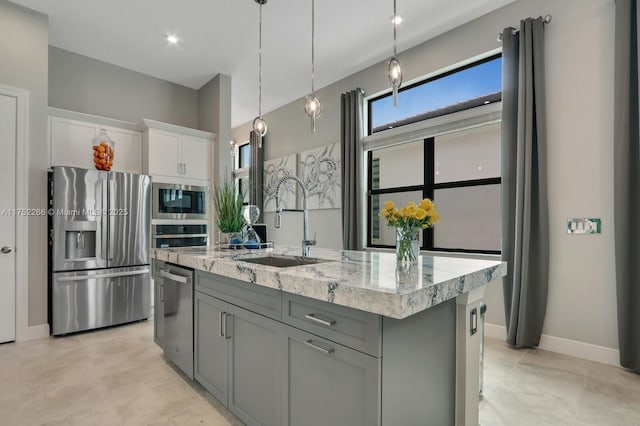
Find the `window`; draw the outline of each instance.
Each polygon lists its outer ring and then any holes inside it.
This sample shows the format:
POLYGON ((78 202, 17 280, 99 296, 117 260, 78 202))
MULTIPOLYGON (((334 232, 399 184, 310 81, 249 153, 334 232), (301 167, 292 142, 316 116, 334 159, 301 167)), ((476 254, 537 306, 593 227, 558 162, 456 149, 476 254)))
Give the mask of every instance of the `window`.
POLYGON ((369 134, 405 125, 499 101, 501 97, 501 74, 502 60, 501 55, 495 55, 488 58, 411 85, 401 88, 398 97, 398 106, 394 108, 391 94, 386 94, 369 101, 369 134))
POLYGON ((249 142, 239 146, 238 149, 239 156, 238 167, 241 168, 245 168, 250 167, 251 161, 250 155, 251 151, 249 142))
POLYGON ((249 176, 249 168, 251 164, 251 152, 250 143, 247 142, 238 146, 237 151, 238 159, 237 157, 236 168, 234 174, 239 190, 244 196, 244 204, 249 205, 249 191, 250 187, 249 176))
MULTIPOLYGON (((433 229, 424 230, 421 237, 421 248, 425 250, 456 251, 487 253, 500 253, 500 239, 501 223, 500 196, 501 172, 499 106, 483 106, 500 100, 501 57, 495 56, 425 81, 404 90, 415 102, 407 106, 404 112, 384 116, 381 101, 390 99, 390 94, 369 100, 370 133, 379 133, 366 137, 371 141, 383 139, 384 143, 371 143, 368 148, 367 246, 376 247, 395 247, 395 229, 386 226, 386 221, 377 216, 384 202, 390 200, 400 207, 411 201, 417 202, 426 197, 433 199, 442 218, 433 229), (440 100, 418 106, 417 102, 425 96, 418 89, 435 83, 439 84, 440 100), (411 131, 395 129, 392 137, 382 136, 382 131, 424 121, 424 137, 417 138, 415 125, 411 131), (445 115, 450 118, 445 131, 430 129, 428 119, 445 115), (476 87, 466 83, 464 90, 452 90, 454 85, 474 79, 476 87), (460 118, 460 111, 474 109, 471 114, 465 113, 465 123, 460 118), (409 110, 423 112, 398 119, 409 110), (470 125, 468 119, 472 115, 479 118, 470 125), (464 100, 462 91, 475 98, 464 100), (484 112, 491 108, 491 115, 484 112)), ((432 94, 437 89, 429 88, 432 94)), ((399 106, 404 102, 400 97, 399 106)))

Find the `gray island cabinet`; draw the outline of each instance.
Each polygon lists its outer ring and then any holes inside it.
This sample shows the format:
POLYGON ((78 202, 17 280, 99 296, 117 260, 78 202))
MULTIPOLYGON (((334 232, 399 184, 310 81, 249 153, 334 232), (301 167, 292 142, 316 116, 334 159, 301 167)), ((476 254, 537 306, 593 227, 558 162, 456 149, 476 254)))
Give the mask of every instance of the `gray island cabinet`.
MULTIPOLYGON (((194 268, 194 378, 246 425, 478 425, 478 334, 474 330, 474 317, 485 285, 503 275, 506 265, 498 261, 442 260, 425 256, 408 285, 405 277, 398 277, 393 254, 312 250, 315 255, 329 262, 284 268, 247 263, 243 259, 268 255, 258 251, 240 255, 203 248, 155 250, 155 259, 194 268), (387 265, 395 273, 384 277, 387 265)), ((278 248, 268 256, 289 255, 290 249, 278 248)))

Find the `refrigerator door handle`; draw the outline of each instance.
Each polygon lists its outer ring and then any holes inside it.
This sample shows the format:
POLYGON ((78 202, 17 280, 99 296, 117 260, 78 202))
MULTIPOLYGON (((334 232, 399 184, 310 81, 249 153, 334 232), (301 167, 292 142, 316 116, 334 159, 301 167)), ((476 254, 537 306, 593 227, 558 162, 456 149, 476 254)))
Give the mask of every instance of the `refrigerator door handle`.
MULTIPOLYGON (((107 264, 108 248, 107 246, 109 237, 108 232, 109 232, 108 227, 106 222, 103 217, 100 222, 101 226, 101 234, 102 242, 101 246, 102 252, 100 258, 104 259, 105 267, 107 264)), ((108 183, 109 183, 107 179, 102 179, 102 202, 101 209, 106 209, 108 206, 108 183)))
POLYGON ((108 220, 108 238, 109 242, 108 253, 108 260, 109 262, 113 261, 115 249, 114 244, 115 220, 114 213, 111 208, 112 200, 115 196, 116 192, 116 184, 115 180, 109 180, 109 205, 106 212, 108 220))
POLYGON ((59 282, 66 282, 84 280, 90 279, 105 278, 111 278, 127 276, 141 275, 149 273, 149 268, 144 268, 146 269, 135 271, 128 271, 108 273, 101 274, 85 275, 81 275, 65 277, 57 278, 56 281, 59 282))

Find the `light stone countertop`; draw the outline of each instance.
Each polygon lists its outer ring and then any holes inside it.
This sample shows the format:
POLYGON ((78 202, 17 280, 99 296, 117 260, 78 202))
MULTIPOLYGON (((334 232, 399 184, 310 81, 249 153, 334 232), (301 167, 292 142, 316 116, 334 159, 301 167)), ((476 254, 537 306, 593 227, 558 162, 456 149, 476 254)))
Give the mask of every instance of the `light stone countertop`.
POLYGON ((409 269, 397 269, 395 253, 366 252, 311 248, 311 257, 328 261, 314 264, 281 268, 245 262, 241 259, 279 255, 300 257, 300 247, 289 247, 277 246, 270 250, 222 250, 212 247, 193 247, 158 249, 151 249, 151 257, 160 260, 303 296, 357 309, 397 319, 402 319, 480 287, 500 278, 506 274, 507 266, 505 262, 497 261, 421 255, 418 264, 409 269))

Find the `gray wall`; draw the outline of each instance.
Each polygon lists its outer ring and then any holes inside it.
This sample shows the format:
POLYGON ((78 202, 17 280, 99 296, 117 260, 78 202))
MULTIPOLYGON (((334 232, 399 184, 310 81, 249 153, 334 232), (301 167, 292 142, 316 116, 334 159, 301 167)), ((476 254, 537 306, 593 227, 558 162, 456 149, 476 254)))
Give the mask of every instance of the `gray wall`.
MULTIPOLYGON (((544 334, 612 348, 618 348, 616 317, 613 248, 612 172, 613 91, 613 46, 614 0, 521 0, 399 54, 406 82, 500 47, 495 37, 505 26, 517 26, 520 19, 548 14, 553 15, 553 22, 546 27, 546 63, 548 114, 550 234, 550 258, 549 297, 544 334), (566 235, 566 219, 573 217, 601 217, 603 225, 603 234, 592 236, 566 235)), ((386 63, 382 62, 322 89, 317 94, 323 106, 323 115, 319 120, 316 134, 310 134, 308 120, 302 111, 302 98, 264 116, 270 128, 264 158, 270 159, 339 141, 340 127, 339 113, 340 94, 356 87, 362 87, 368 96, 387 90, 386 63)), ((312 212, 310 232, 317 231, 320 246, 340 248, 340 222, 338 210, 312 212)), ((487 322, 504 325, 501 288, 495 284, 488 292, 487 322)), ((276 242, 300 244, 301 228, 293 218, 283 217, 284 227, 278 234, 269 229, 276 242)), ((247 141, 250 122, 232 130, 233 139, 247 141)), ((271 225, 274 215, 266 215, 265 221, 271 225)))
MULTIPOLYGON (((48 92, 47 88, 48 48, 48 16, 19 6, 4 0, 0 0, 0 84, 28 90, 30 94, 29 153, 29 206, 16 206, 22 208, 46 208, 47 128, 47 102, 48 92)), ((29 220, 28 230, 29 234, 28 311, 28 325, 33 326, 47 323, 47 283, 46 270, 47 260, 46 217, 32 216, 29 220)))
POLYGON ((197 91, 197 109, 198 111, 197 122, 199 129, 215 133, 216 135, 213 152, 214 178, 230 172, 232 167, 229 141, 231 140, 231 77, 220 73, 197 91))
POLYGON ((192 128, 197 128, 198 112, 198 102, 196 90, 65 50, 49 46, 49 106, 137 123, 143 118, 146 118, 192 128))

